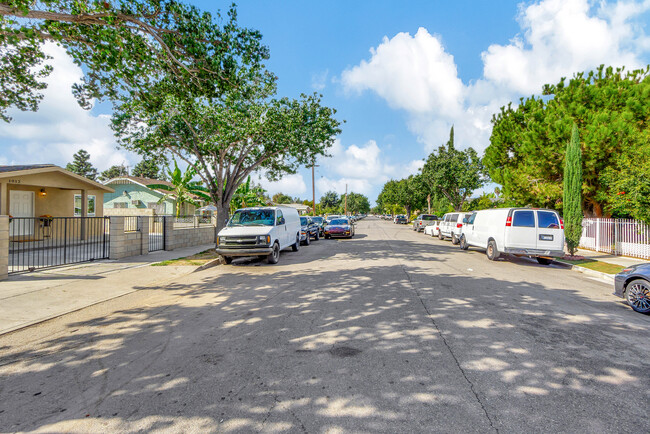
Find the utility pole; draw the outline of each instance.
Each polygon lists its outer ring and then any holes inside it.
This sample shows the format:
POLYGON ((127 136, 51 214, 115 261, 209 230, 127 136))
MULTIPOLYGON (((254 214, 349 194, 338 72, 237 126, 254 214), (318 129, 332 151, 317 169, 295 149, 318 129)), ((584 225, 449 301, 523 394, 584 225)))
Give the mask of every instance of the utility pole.
POLYGON ((313 215, 316 216, 315 189, 315 167, 319 167, 315 164, 315 158, 312 163, 312 193, 313 199, 312 203, 313 207, 313 215))
POLYGON ((346 182, 345 199, 345 213, 346 217, 348 215, 347 208, 347 192, 348 186, 346 182))

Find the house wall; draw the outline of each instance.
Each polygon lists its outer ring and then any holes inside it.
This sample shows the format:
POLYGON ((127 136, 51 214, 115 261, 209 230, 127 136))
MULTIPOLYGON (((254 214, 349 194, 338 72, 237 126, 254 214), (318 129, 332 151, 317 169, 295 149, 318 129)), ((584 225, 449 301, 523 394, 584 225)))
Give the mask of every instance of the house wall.
MULTIPOLYGON (((161 199, 162 195, 146 187, 135 184, 110 184, 110 187, 114 189, 115 193, 106 193, 104 196, 104 209, 113 209, 122 211, 126 209, 148 209, 148 203, 156 203, 161 199), (114 203, 126 203, 128 208, 114 208, 114 203), (140 202, 137 206, 131 202, 138 199, 140 202)), ((170 200, 164 200, 164 210, 163 214, 170 215, 174 213, 174 202, 170 200)), ((136 215, 134 214, 119 214, 122 215, 136 215)))
MULTIPOLYGON (((7 191, 6 204, 8 213, 10 209, 10 191, 18 190, 21 191, 32 191, 35 193, 34 202, 34 216, 37 217, 43 215, 50 215, 54 217, 70 217, 74 216, 74 194, 81 194, 81 190, 68 190, 52 187, 46 187, 17 184, 7 184, 7 191), (44 188, 46 195, 41 197, 40 193, 41 188, 44 188)), ((103 202, 104 192, 97 190, 87 190, 87 196, 93 195, 96 197, 95 206, 95 217, 99 217, 103 216, 103 202)))

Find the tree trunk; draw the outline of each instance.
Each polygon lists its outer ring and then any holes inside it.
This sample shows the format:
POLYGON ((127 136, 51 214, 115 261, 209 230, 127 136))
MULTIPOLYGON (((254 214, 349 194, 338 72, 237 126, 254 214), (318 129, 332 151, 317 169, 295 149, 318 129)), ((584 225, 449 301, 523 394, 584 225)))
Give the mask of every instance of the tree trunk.
POLYGON ((409 206, 405 207, 407 212, 407 219, 410 220, 411 212, 411 208, 412 207, 409 206))
POLYGON ((220 202, 216 203, 217 212, 216 210, 217 215, 216 220, 216 233, 218 234, 226 225, 227 221, 229 217, 229 203, 224 204, 220 202))
POLYGON ((431 214, 431 194, 428 194, 427 197, 428 213, 429 214, 431 214))

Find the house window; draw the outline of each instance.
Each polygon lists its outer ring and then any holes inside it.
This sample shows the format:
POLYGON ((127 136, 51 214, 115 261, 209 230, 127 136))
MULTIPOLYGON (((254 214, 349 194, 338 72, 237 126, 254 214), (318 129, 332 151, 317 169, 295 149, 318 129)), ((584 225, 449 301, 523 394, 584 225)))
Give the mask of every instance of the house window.
POLYGON ((125 202, 114 202, 113 204, 113 208, 119 209, 123 209, 128 208, 128 204, 125 202))
MULTIPOLYGON (((88 203, 87 210, 87 216, 91 217, 95 216, 96 195, 88 195, 87 198, 88 203)), ((82 213, 81 214, 82 204, 82 196, 79 194, 74 194, 74 217, 80 217, 82 213)))

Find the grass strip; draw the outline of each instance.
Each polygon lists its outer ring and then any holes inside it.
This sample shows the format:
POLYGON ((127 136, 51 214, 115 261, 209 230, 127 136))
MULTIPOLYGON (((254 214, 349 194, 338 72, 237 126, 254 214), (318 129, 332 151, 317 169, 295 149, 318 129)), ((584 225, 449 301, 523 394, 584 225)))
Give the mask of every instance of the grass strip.
POLYGON ((589 259, 571 260, 565 259, 561 259, 562 262, 568 263, 593 270, 609 274, 617 274, 626 267, 620 265, 589 259))
POLYGON ((152 264, 150 265, 154 266, 200 266, 206 264, 219 256, 216 253, 215 249, 209 249, 193 255, 192 255, 171 260, 167 260, 152 264))

